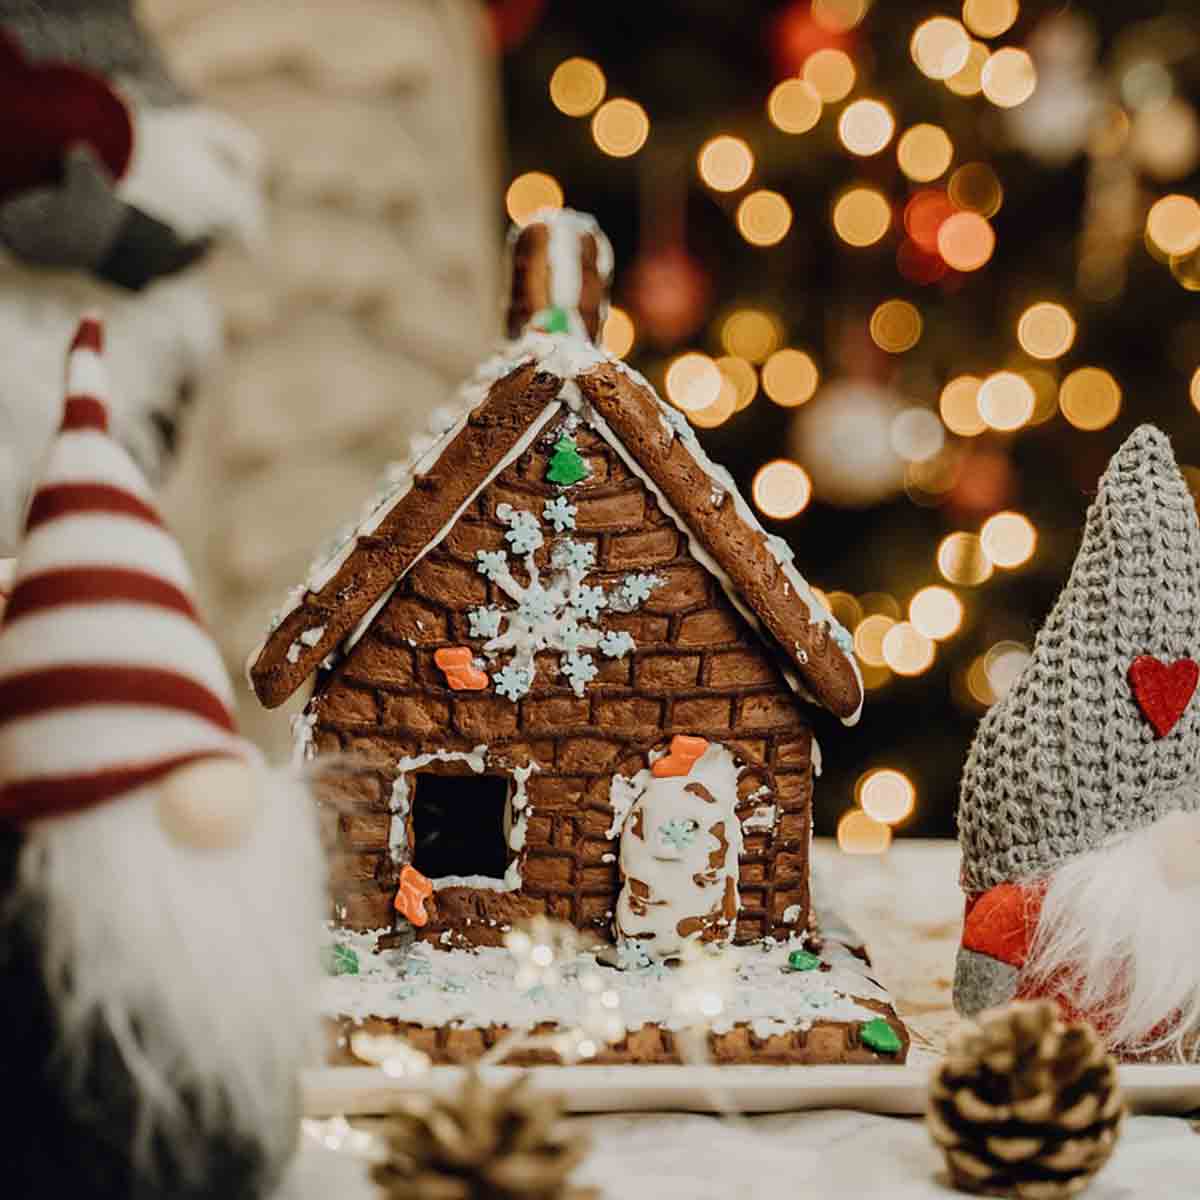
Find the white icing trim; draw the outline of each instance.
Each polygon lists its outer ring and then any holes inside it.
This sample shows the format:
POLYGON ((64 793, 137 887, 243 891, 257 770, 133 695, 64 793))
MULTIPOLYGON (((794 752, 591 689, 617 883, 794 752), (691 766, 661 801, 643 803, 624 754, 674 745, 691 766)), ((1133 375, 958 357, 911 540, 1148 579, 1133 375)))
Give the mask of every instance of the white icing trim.
POLYGON ((485 771, 488 746, 481 744, 469 752, 441 750, 415 756, 402 757, 396 761, 395 768, 398 773, 393 785, 389 808, 392 815, 389 832, 389 852, 393 863, 400 863, 408 847, 407 820, 410 808, 409 784, 408 775, 435 761, 466 762, 477 775, 485 771))

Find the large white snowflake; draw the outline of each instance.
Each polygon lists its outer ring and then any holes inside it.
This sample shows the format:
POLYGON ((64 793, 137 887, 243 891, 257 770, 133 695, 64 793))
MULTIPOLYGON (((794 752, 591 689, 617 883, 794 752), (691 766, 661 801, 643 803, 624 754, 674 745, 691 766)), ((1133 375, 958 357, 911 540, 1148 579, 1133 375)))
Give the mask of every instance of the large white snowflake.
MULTIPOLYGON (((636 647, 629 633, 602 630, 594 624, 606 608, 627 613, 644 602, 661 581, 652 575, 629 576, 613 591, 584 583, 595 562, 595 546, 566 537, 556 538, 550 549, 550 572, 544 579, 535 559, 545 540, 537 515, 502 503, 497 508, 497 517, 508 527, 506 537, 511 553, 522 558, 528 583, 519 583, 510 570, 509 550, 477 551, 477 569, 513 602, 509 609, 483 606, 468 613, 471 635, 489 637, 482 650, 493 663, 510 651, 512 657, 491 674, 497 694, 516 700, 530 691, 536 670, 535 654, 547 650, 559 653, 559 669, 577 696, 583 697, 587 683, 598 673, 591 649, 613 658, 623 657, 636 647)), ((557 530, 574 527, 575 507, 561 498, 545 506, 542 517, 557 530)))

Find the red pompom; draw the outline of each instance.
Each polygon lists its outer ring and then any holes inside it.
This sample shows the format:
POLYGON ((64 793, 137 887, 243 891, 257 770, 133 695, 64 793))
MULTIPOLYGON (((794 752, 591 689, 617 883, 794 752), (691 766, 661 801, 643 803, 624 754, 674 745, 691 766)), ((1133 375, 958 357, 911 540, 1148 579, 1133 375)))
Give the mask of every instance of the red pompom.
POLYGON ((1129 669, 1128 676, 1135 700, 1143 713, 1153 726, 1159 739, 1166 736, 1182 716, 1194 693, 1200 678, 1200 667, 1193 659, 1185 658, 1168 665, 1151 655, 1143 655, 1134 660, 1129 669))
POLYGON ((115 180, 123 177, 133 152, 133 124, 125 104, 102 76, 66 63, 30 63, 13 40, 0 31, 0 200, 30 188, 54 184, 60 177, 67 150, 82 143, 91 148, 115 180))

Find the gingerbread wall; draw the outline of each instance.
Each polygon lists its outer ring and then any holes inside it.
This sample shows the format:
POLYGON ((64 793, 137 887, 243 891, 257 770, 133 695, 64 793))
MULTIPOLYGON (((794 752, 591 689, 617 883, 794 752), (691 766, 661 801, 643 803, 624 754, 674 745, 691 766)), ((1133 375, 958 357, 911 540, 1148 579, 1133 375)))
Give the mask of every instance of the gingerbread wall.
MULTIPOLYGON (((554 428, 486 488, 440 544, 411 570, 350 655, 319 679, 312 707, 316 751, 352 754, 364 770, 331 779, 324 819, 337 848, 334 870, 335 917, 355 929, 390 926, 398 868, 388 856, 389 804, 398 759, 442 749, 467 752, 483 742, 490 747, 488 768, 537 762, 528 784, 530 811, 519 893, 439 891, 425 937, 460 931, 470 920, 474 942, 497 942, 503 924, 524 912, 541 912, 607 934, 618 890, 617 840, 604 837, 613 817, 607 798, 613 772, 632 774, 648 764, 647 753, 681 732, 728 744, 746 765, 739 782, 742 820, 764 803, 778 806, 775 829, 746 829, 740 871, 739 941, 804 926, 808 916, 808 857, 812 781, 810 728, 770 654, 729 603, 715 579, 689 555, 685 539, 642 483, 598 437, 581 429, 576 438, 592 474, 567 492, 577 511, 573 540, 595 543, 597 567, 587 582, 614 586, 632 571, 652 571, 665 581, 634 614, 603 614, 602 625, 631 633, 637 650, 623 659, 596 658, 599 673, 578 699, 557 672, 557 654, 544 655, 531 691, 519 703, 488 693, 451 692, 432 657, 439 646, 482 643, 467 636, 467 609, 507 601, 475 568, 476 550, 503 548, 505 528, 494 516, 498 503, 536 511, 561 490, 544 482, 554 428), (773 795, 749 799, 765 783, 773 795)), ((423 768, 470 774, 463 763, 423 768)))

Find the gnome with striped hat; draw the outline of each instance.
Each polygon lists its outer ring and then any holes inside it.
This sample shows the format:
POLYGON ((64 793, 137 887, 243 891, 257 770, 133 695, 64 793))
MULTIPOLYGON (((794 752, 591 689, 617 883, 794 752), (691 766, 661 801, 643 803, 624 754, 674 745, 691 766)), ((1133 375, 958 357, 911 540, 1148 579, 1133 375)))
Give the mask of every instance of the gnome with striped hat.
POLYGON ((1066 586, 1035 642, 1031 659, 1009 692, 983 718, 965 767, 958 818, 967 912, 955 983, 955 1004, 966 1015, 1015 999, 1053 998, 1068 1017, 1086 1017, 1123 1057, 1197 1056, 1200 1027, 1200 787, 1200 532, 1195 505, 1165 435, 1148 424, 1135 430, 1109 463, 1087 517, 1083 540, 1066 586))
POLYGON ((234 728, 230 679, 194 604, 185 559, 158 515, 142 473, 109 434, 99 323, 85 319, 69 352, 65 414, 31 502, 0 632, 0 984, 4 995, 0 1048, 10 1099, 4 1136, 4 1185, 16 1197, 231 1199, 268 1195, 294 1144, 296 1074, 312 1044, 322 911, 322 864, 311 804, 300 783, 268 770, 234 728))

